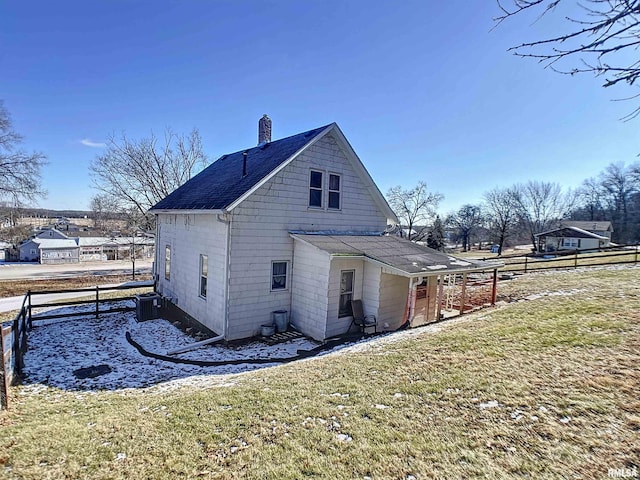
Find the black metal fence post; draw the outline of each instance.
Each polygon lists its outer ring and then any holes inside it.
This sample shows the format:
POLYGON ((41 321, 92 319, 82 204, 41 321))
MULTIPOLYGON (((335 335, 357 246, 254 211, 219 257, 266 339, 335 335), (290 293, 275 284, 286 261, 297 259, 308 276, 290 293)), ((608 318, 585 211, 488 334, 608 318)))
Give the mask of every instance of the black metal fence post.
POLYGON ((97 320, 99 317, 99 286, 96 286, 96 293, 95 312, 95 316, 97 320))

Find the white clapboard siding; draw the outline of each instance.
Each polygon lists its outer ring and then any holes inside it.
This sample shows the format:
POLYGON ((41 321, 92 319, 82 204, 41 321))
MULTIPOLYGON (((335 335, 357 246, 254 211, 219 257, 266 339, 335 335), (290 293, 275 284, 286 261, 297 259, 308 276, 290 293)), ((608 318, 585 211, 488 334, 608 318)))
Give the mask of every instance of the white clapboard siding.
POLYGON ((405 277, 383 273, 382 272, 380 286, 380 306, 379 310, 378 323, 383 329, 394 330, 401 326, 403 322, 403 318, 407 301, 409 289, 409 279, 405 277), (387 323, 388 327, 383 326, 387 323))
POLYGON ((365 262, 364 265, 363 292, 362 298, 363 302, 363 307, 365 315, 374 315, 377 319, 379 315, 380 297, 380 291, 381 267, 369 262, 365 262))
MULTIPOLYGON (((362 180, 333 138, 328 134, 307 150, 235 208, 232 213, 231 232, 229 286, 229 317, 228 340, 258 334, 261 325, 271 322, 271 311, 284 309, 291 312, 291 283, 286 291, 271 292, 271 261, 293 261, 293 242, 288 232, 294 230, 331 230, 359 232, 384 231, 387 219, 370 195, 362 180), (310 169, 322 170, 325 174, 324 180, 328 185, 328 173, 341 175, 341 210, 314 209, 308 207, 310 169)), ((328 193, 325 188, 324 206, 326 206, 328 193)))
POLYGON ((216 215, 200 214, 158 214, 157 261, 158 289, 164 296, 171 297, 176 305, 204 325, 220 335, 223 331, 224 325, 225 280, 224 271, 226 259, 226 237, 227 225, 219 220, 216 215), (200 254, 208 256, 207 298, 200 297, 200 254), (170 244, 172 258, 170 280, 165 279, 165 246, 170 244))
POLYGON ((328 300, 328 288, 330 264, 330 258, 329 254, 309 245, 296 241, 294 249, 291 314, 291 320, 299 331, 312 338, 322 340, 326 338, 326 331, 328 300))
POLYGON ((328 293, 329 297, 326 334, 327 338, 346 333, 351 325, 352 320, 352 316, 338 318, 339 308, 340 288, 341 272, 347 270, 354 270, 353 299, 362 299, 363 291, 363 283, 364 267, 365 261, 361 259, 333 258, 330 271, 328 293))

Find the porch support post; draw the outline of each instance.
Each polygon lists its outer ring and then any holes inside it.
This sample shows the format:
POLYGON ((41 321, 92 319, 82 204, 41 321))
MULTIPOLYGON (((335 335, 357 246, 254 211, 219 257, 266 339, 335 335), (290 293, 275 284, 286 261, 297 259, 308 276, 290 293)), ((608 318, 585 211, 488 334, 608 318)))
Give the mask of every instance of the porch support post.
POLYGON ((437 282, 437 286, 438 290, 437 297, 436 320, 438 322, 441 318, 441 314, 442 300, 444 288, 444 276, 440 275, 436 276, 437 282))
POLYGON ((461 289, 460 308, 459 312, 461 316, 464 312, 464 308, 466 300, 466 290, 467 276, 467 272, 462 273, 462 285, 461 289))
POLYGON ((408 310, 407 321, 411 324, 414 317, 415 312, 416 290, 416 284, 414 278, 410 278, 408 297, 408 310))
POLYGON ((494 268, 493 275, 492 289, 491 298, 491 306, 495 306, 497 294, 497 274, 498 270, 494 268))

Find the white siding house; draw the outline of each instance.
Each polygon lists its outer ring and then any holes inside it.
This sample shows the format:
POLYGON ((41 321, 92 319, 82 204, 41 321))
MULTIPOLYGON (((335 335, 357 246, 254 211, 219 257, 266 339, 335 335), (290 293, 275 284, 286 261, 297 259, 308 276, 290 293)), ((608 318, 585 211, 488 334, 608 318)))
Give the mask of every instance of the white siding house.
MULTIPOLYGON (((350 235, 364 240, 379 238, 388 226, 397 224, 396 217, 336 123, 273 142, 268 138, 256 147, 225 155, 156 205, 151 211, 157 215, 156 272, 159 292, 192 318, 228 340, 256 336, 261 326, 272 322, 272 311, 283 310, 289 312, 291 322, 304 334, 320 340, 345 333, 352 324, 348 299, 362 299, 366 312, 377 315, 390 330, 403 323, 411 274, 401 276, 384 273, 382 264, 373 265, 364 252, 353 252, 345 256, 317 245, 307 237, 326 240, 336 235, 350 235)), ((386 237, 394 243, 400 239, 386 237)))

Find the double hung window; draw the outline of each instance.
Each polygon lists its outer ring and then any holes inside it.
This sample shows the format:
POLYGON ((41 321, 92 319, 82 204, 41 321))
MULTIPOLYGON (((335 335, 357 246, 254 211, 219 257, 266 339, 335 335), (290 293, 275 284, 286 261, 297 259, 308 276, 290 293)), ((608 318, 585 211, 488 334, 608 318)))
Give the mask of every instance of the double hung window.
POLYGON ((351 300, 353 299, 354 281, 355 270, 348 270, 346 271, 341 271, 340 289, 339 310, 339 317, 352 316, 351 300))
POLYGON ((208 267, 208 256, 200 254, 200 291, 199 293, 201 297, 206 298, 207 294, 207 289, 208 267))
POLYGON ((309 207, 315 207, 322 208, 323 192, 323 172, 311 170, 310 174, 309 193, 309 207))
POLYGON ((284 261, 272 261, 271 284, 271 291, 285 290, 287 288, 287 284, 288 262, 284 261))

